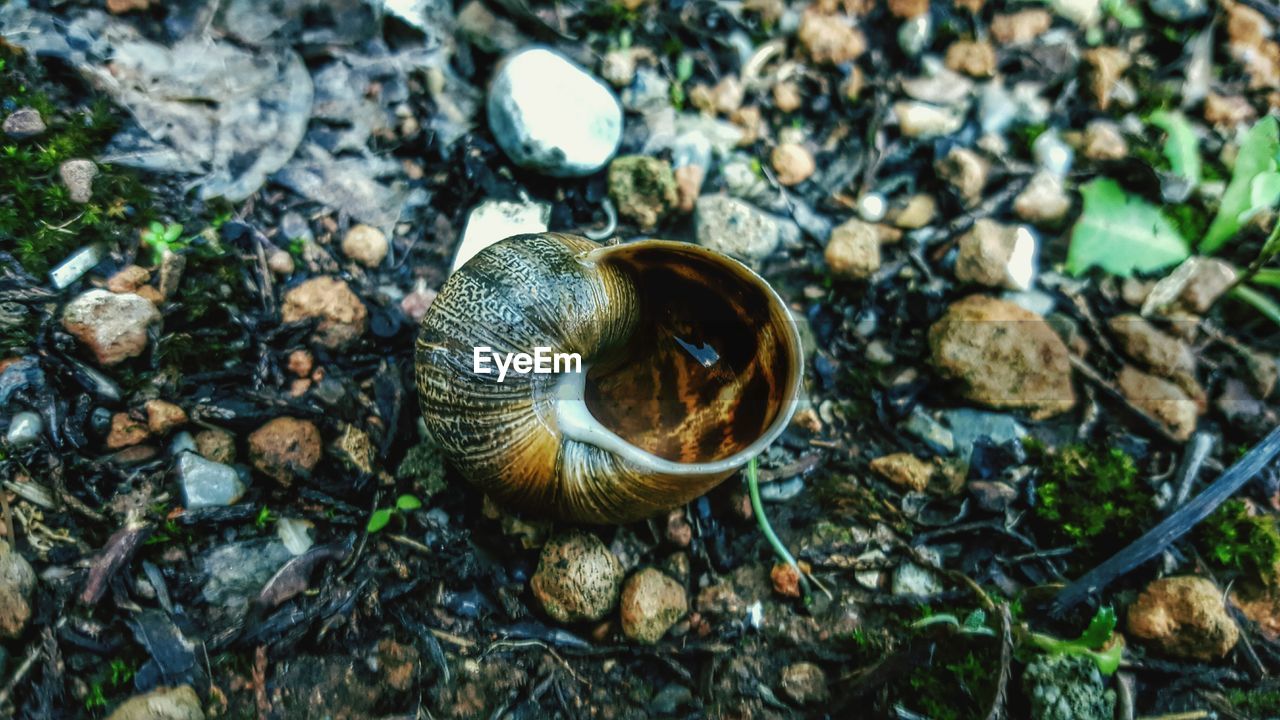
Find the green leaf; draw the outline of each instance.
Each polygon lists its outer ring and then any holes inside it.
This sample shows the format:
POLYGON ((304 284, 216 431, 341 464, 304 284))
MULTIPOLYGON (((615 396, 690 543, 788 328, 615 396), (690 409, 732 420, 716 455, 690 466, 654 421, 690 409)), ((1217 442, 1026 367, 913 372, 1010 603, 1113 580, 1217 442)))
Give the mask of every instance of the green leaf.
POLYGON ((1232 177, 1224 193, 1217 215, 1200 244, 1200 251, 1205 254, 1213 254, 1238 232, 1244 222, 1240 219, 1253 210, 1253 182, 1260 174, 1275 171, 1277 167, 1276 157, 1280 150, 1280 129, 1274 116, 1267 116, 1256 123, 1246 134, 1239 148, 1232 177))
POLYGON ((1144 26, 1143 16, 1137 8, 1127 0, 1103 0, 1103 8, 1105 12, 1115 18, 1124 29, 1138 29, 1144 26))
POLYGON ((394 511, 391 508, 377 509, 371 516, 367 525, 367 532, 371 534, 379 531, 385 527, 390 521, 394 511))
POLYGON ((165 226, 161 223, 157 221, 153 221, 148 225, 148 230, 150 234, 158 239, 163 237, 165 233, 165 226))
POLYGON ((410 511, 418 509, 422 507, 422 503, 416 496, 409 494, 404 494, 397 497, 396 506, 400 511, 410 511))
POLYGON ((1076 642, 1084 647, 1094 649, 1102 647, 1111 637, 1117 623, 1116 612, 1109 606, 1100 607, 1092 619, 1088 627, 1080 636, 1076 642))
POLYGON ((1073 230, 1067 260, 1067 271, 1077 276, 1096 265, 1112 274, 1128 277, 1138 270, 1143 272, 1161 269, 1185 260, 1191 254, 1185 241, 1165 216, 1154 206, 1141 199, 1127 195, 1114 180, 1099 178, 1081 187, 1084 209, 1073 230))
POLYGON ((183 225, 176 223, 174 223, 165 228, 163 238, 168 243, 172 243, 177 241, 180 237, 183 230, 183 225))
POLYGON ((1198 140, 1191 125, 1181 112, 1160 110, 1151 115, 1150 122, 1165 131, 1167 137, 1163 147, 1163 153, 1170 163, 1172 171, 1190 182, 1193 187, 1200 183, 1202 176, 1202 167, 1198 140))
POLYGON ((1250 184, 1250 208, 1239 217, 1240 224, 1245 224, 1257 214, 1269 208, 1273 207, 1280 198, 1280 172, 1268 171, 1257 175, 1250 184))
POLYGON ((1233 289, 1230 294, 1233 298, 1244 302, 1252 306, 1260 313, 1280 326, 1280 304, 1267 295, 1246 285, 1242 285, 1233 289))

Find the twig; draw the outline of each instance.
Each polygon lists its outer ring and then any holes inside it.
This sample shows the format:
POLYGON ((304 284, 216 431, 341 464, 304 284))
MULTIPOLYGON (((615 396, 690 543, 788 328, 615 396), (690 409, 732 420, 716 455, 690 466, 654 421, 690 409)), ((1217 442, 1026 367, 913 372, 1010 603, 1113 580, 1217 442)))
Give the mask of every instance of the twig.
POLYGON ((987 713, 986 720, 1001 720, 1007 716, 1005 705, 1007 697, 1008 682, 1010 677, 1014 642, 1013 638, 1011 613, 1007 603, 1002 603, 999 608, 1000 620, 1000 641, 1001 645, 1000 664, 1000 670, 997 680, 996 689, 989 712, 987 713))
POLYGON ((5 684, 4 688, 0 690, 0 706, 5 705, 17 684, 21 682, 30 671, 40 656, 42 650, 41 643, 33 643, 22 663, 14 672, 5 684))
POLYGON ((271 715, 271 705, 266 686, 267 654, 267 646, 259 645, 255 651, 252 673, 254 688, 255 703, 259 720, 268 720, 271 715))
POLYGON ((1207 517, 1219 506, 1253 478, 1280 454, 1280 426, 1279 426, 1196 497, 1138 539, 1061 591, 1055 600, 1051 612, 1055 615, 1060 615, 1089 596, 1158 554, 1165 548, 1207 517))

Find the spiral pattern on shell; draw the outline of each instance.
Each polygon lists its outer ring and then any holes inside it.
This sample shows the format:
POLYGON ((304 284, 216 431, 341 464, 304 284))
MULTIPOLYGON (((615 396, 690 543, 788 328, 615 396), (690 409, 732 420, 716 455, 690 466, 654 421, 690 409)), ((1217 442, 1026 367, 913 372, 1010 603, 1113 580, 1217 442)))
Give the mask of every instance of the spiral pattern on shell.
POLYGON ((699 497, 737 470, 787 427, 800 388, 802 359, 799 337, 788 311, 767 283, 738 262, 696 245, 654 239, 605 247, 576 236, 546 233, 511 237, 484 250, 449 278, 424 318, 417 344, 417 383, 425 421, 431 435, 460 473, 499 503, 515 510, 581 522, 624 522, 643 518, 699 497), (473 372, 473 351, 480 345, 499 353, 531 353, 538 347, 582 356, 581 373, 508 374, 504 382, 473 372))

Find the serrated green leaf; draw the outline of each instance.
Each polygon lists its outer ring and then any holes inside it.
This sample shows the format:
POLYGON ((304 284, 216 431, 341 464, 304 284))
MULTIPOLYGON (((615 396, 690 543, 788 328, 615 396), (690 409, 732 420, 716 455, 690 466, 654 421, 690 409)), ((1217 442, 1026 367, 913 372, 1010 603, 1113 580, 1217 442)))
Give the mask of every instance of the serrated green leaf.
POLYGON ((1071 274, 1080 275, 1095 265, 1112 274, 1127 277, 1138 271, 1144 272, 1158 270, 1185 260, 1191 254, 1186 242, 1166 217, 1154 206, 1144 200, 1128 195, 1114 180, 1099 178, 1081 187, 1084 209, 1072 232, 1066 267, 1071 274))
POLYGON ((1102 647, 1111 637, 1117 623, 1116 612, 1109 606, 1105 606, 1098 609, 1087 628, 1080 636, 1076 642, 1086 648, 1096 649, 1102 647))
POLYGON ((409 494, 403 494, 398 497, 396 503, 396 507, 402 511, 410 511, 418 509, 422 507, 422 503, 416 496, 409 494))
POLYGON ((1267 116, 1257 122, 1246 134, 1241 143, 1232 177, 1223 195, 1218 212, 1200 244, 1200 251, 1205 254, 1213 254, 1236 234, 1244 223, 1239 219, 1254 209, 1252 187, 1254 179, 1261 174, 1277 170, 1277 155, 1280 151, 1280 129, 1274 116, 1267 116))
POLYGON ((1193 187, 1199 184, 1202 178, 1202 165, 1198 139, 1191 125, 1181 112, 1160 110, 1151 115, 1150 122, 1165 131, 1166 137, 1163 148, 1163 154, 1169 160, 1172 171, 1187 180, 1193 187))
POLYGON ((374 511, 369 520, 366 528, 368 533, 375 533, 382 530, 390 521, 394 511, 390 508, 385 508, 374 511))

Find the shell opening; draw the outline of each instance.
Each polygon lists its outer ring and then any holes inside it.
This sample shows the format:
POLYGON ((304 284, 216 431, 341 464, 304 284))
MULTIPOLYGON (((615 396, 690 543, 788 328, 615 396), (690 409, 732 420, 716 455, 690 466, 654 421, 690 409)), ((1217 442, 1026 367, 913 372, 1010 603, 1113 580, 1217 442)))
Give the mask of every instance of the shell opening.
MULTIPOLYGON (((585 378, 563 398, 579 393, 585 410, 607 433, 595 429, 587 441, 627 456, 606 433, 659 459, 682 466, 736 464, 744 453, 756 453, 779 433, 791 417, 798 384, 800 355, 798 335, 788 311, 770 287, 745 266, 689 244, 652 241, 641 244, 614 246, 592 253, 594 262, 613 264, 634 286, 640 309, 634 331, 615 346, 603 348, 591 362, 585 378)), ((561 421, 581 420, 581 409, 561 421)))

